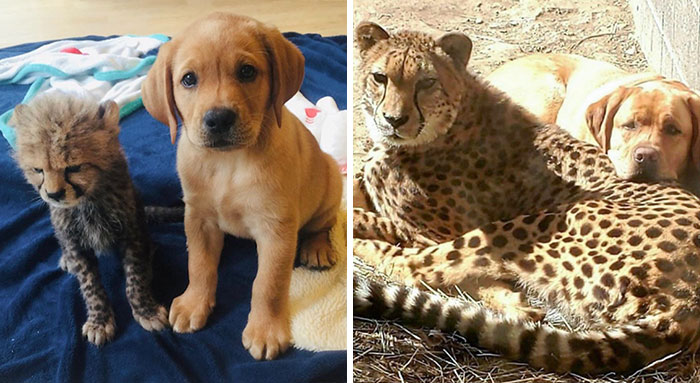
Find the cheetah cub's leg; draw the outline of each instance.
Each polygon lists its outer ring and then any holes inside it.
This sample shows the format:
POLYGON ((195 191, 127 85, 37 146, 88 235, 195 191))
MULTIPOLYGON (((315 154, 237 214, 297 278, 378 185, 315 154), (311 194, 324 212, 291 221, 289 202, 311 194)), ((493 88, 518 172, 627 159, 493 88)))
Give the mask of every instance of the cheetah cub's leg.
POLYGON ((300 263, 305 266, 314 269, 325 269, 333 266, 337 263, 336 255, 333 250, 330 242, 329 233, 331 227, 335 224, 337 211, 335 207, 325 211, 317 217, 313 219, 301 230, 299 250, 300 263))
POLYGON ((129 244, 122 250, 123 258, 123 264, 126 280, 126 294, 131 307, 134 318, 146 331, 160 331, 168 325, 168 313, 166 309, 155 301, 152 295, 151 283, 152 279, 152 254, 146 238, 142 238, 129 244))
POLYGON ((364 188, 364 184, 361 173, 355 175, 353 182, 352 193, 353 191, 353 208, 360 208, 368 211, 372 210, 370 206, 369 199, 365 189, 364 188))
POLYGON ((482 302, 486 307, 498 311, 507 318, 515 320, 541 321, 544 317, 545 311, 528 305, 523 292, 515 289, 513 283, 502 280, 503 274, 495 274, 487 276, 476 273, 469 274, 458 283, 450 283, 443 280, 439 272, 431 276, 431 266, 437 267, 437 260, 429 256, 423 257, 423 262, 417 262, 408 258, 407 255, 418 252, 416 248, 403 249, 384 242, 373 240, 357 240, 353 242, 354 246, 353 251, 355 255, 396 281, 402 282, 418 288, 424 288, 423 281, 433 288, 449 290, 456 285, 461 291, 482 302), (416 274, 411 271, 420 267, 428 267, 422 274, 416 274))
POLYGON ((437 243, 420 235, 416 235, 411 238, 407 238, 407 235, 403 234, 400 230, 390 219, 381 216, 376 213, 357 208, 353 208, 353 238, 378 240, 392 244, 400 244, 410 246, 431 246, 437 243))
POLYGON ((96 259, 93 252, 89 250, 80 249, 74 244, 62 244, 62 254, 59 265, 63 270, 75 276, 78 281, 87 309, 87 319, 82 328, 82 334, 93 344, 100 346, 114 337, 116 328, 113 312, 99 277, 96 259))

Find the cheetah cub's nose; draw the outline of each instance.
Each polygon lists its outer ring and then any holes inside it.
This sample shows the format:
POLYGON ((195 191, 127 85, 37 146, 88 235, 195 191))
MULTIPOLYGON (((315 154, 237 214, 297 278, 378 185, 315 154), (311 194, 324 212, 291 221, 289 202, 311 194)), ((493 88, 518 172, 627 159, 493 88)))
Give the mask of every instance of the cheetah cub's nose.
POLYGON ((65 189, 61 189, 61 190, 54 192, 46 192, 48 198, 58 202, 62 200, 65 196, 65 189))

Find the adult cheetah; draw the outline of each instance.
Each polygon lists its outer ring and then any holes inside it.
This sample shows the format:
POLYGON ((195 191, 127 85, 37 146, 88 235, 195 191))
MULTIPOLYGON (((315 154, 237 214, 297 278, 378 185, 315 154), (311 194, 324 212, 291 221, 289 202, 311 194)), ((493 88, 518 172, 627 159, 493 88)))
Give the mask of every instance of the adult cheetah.
POLYGON ((700 310, 700 200, 672 184, 637 184, 617 179, 611 162, 597 147, 575 140, 556 126, 540 124, 501 93, 480 82, 466 70, 472 44, 464 34, 448 34, 436 40, 420 32, 401 32, 391 35, 373 22, 358 25, 355 36, 361 55, 362 104, 375 145, 365 159, 360 187, 373 211, 354 209, 354 254, 407 287, 355 279, 354 305, 356 312, 401 317, 463 334, 474 344, 551 371, 585 373, 632 372, 657 359, 679 351, 695 352, 700 344, 699 318, 700 310), (424 283, 437 288, 480 286, 485 280, 493 289, 506 280, 588 326, 586 331, 567 331, 475 306, 464 306, 415 289, 424 283))

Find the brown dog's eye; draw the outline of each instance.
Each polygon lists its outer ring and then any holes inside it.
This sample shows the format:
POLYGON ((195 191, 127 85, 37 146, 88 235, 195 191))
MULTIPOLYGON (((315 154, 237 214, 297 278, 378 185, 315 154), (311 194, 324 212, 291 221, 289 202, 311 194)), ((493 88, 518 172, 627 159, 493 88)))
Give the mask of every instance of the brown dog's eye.
POLYGON ((182 85, 187 88, 189 88, 194 87, 197 83, 197 78, 195 74, 191 72, 187 72, 183 77, 181 81, 182 85))
POLYGON ((242 65, 239 69, 237 74, 238 78, 241 82, 250 82, 254 80, 256 76, 257 72, 256 68, 251 65, 245 64, 247 65, 242 65))
POLYGON ((672 124, 668 124, 664 126, 664 132, 665 134, 674 136, 680 134, 681 134, 681 132, 677 127, 672 124))
POLYGON ((627 130, 634 130, 638 127, 637 126, 636 122, 632 121, 627 123, 626 123, 622 125, 623 128, 627 130))
POLYGON ((387 76, 383 74, 379 73, 374 73, 372 74, 375 82, 382 84, 386 84, 387 82, 387 76))

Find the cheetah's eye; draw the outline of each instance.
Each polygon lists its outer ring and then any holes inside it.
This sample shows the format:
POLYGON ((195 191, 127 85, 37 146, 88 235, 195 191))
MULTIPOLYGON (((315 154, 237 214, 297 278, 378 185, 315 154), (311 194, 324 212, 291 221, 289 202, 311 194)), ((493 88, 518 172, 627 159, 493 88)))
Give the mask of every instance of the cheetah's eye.
POLYGON ((33 168, 32 170, 36 173, 43 173, 43 169, 39 168, 33 168))
POLYGON ((73 165, 75 166, 70 166, 65 168, 65 172, 68 173, 75 173, 80 171, 81 169, 81 165, 73 165))
POLYGON ((417 88, 420 89, 428 89, 435 85, 437 79, 433 78, 427 78, 420 80, 417 84, 417 88))
POLYGON ((386 75, 379 73, 373 73, 373 79, 378 83, 382 84, 386 84, 388 79, 386 75))
POLYGON ((197 83, 197 79, 196 75, 192 72, 189 72, 185 74, 181 80, 181 84, 186 88, 190 88, 194 87, 197 83))
POLYGON ((671 124, 668 124, 664 126, 663 130, 665 134, 673 136, 681 134, 681 132, 675 125, 671 124))

